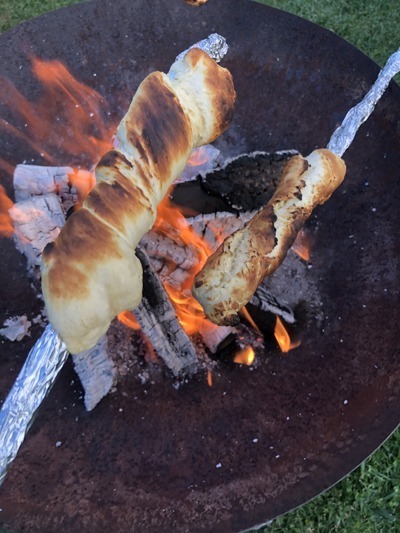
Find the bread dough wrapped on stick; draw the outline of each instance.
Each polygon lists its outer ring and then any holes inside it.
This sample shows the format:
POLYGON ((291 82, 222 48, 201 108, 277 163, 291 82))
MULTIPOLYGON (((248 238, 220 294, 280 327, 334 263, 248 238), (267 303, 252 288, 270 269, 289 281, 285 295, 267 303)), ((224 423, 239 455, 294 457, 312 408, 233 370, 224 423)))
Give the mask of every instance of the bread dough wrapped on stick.
POLYGON ((105 154, 96 167, 96 185, 85 200, 82 208, 70 217, 56 240, 45 248, 42 260, 42 288, 49 319, 72 354, 91 348, 107 330, 112 319, 123 310, 136 308, 142 297, 142 267, 134 251, 140 239, 152 226, 155 220, 157 206, 173 182, 182 172, 193 148, 211 142, 226 130, 232 117, 235 95, 230 72, 221 67, 202 50, 194 48, 172 66, 169 75, 158 72, 151 73, 140 85, 125 116, 117 129, 115 144, 116 149, 105 154))
POLYGON ((286 166, 281 177, 274 195, 265 207, 260 210, 242 229, 232 234, 207 261, 204 267, 196 276, 193 293, 203 308, 207 317, 213 322, 220 325, 233 325, 239 321, 237 313, 243 306, 247 304, 264 278, 272 273, 281 264, 301 228, 316 206, 325 202, 344 179, 346 169, 344 161, 338 156, 326 149, 318 149, 305 158, 300 155, 293 156, 286 166))

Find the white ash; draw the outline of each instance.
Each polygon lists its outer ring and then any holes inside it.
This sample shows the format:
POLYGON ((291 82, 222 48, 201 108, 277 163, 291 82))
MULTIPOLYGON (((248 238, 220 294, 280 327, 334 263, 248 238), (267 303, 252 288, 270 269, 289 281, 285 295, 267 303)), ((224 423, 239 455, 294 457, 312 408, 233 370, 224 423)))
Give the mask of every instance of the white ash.
POLYGON ((78 203, 80 195, 82 196, 88 192, 95 184, 95 178, 92 172, 84 169, 74 169, 68 166, 61 167, 53 166, 46 166, 19 164, 15 169, 13 179, 15 198, 17 203, 28 199, 32 197, 41 196, 51 193, 56 194, 60 199, 61 204, 65 212, 78 203))
POLYGON ((199 175, 204 175, 217 167, 219 162, 220 151, 212 145, 209 144, 193 150, 188 163, 179 178, 175 182, 176 184, 194 180, 199 175))
POLYGON ((93 348, 85 351, 73 356, 74 368, 79 377, 85 392, 84 400, 85 406, 87 411, 91 411, 100 401, 104 397, 109 393, 116 381, 117 373, 114 363, 108 352, 108 344, 107 337, 103 336, 93 348))
POLYGON ((25 314, 21 316, 13 317, 6 319, 3 325, 3 328, 0 329, 0 335, 1 335, 11 341, 18 341, 22 340, 26 336, 30 336, 29 330, 31 326, 31 320, 30 322, 25 314))
POLYGON ((279 300, 284 302, 288 308, 295 309, 298 304, 305 302, 307 307, 307 311, 314 316, 320 325, 324 317, 323 312, 323 303, 321 298, 318 280, 309 268, 309 263, 301 259, 293 250, 289 250, 287 256, 279 268, 270 276, 263 281, 262 286, 272 293, 279 295, 279 300))
POLYGON ((40 265, 40 260, 44 247, 49 243, 55 240, 65 222, 65 215, 58 197, 53 193, 49 193, 42 196, 35 196, 23 201, 17 203, 8 211, 13 222, 14 230, 14 238, 17 249, 27 257, 28 263, 28 267, 32 267, 40 265))

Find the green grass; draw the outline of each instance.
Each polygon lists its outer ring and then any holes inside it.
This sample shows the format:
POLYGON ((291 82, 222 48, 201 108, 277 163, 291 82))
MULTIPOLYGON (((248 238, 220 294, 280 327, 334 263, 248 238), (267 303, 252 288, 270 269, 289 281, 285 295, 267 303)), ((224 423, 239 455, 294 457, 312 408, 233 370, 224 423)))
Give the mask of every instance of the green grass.
MULTIPOLYGON (((400 533, 400 434, 398 430, 375 454, 353 473, 330 490, 297 510, 275 520, 269 528, 264 530, 268 533, 304 532, 309 533, 341 532, 348 533, 400 533)), ((268 0, 261 3, 289 11, 330 29, 356 46, 382 66, 390 54, 400 46, 400 0, 323 0, 268 0)), ((76 4, 78 0, 0 0, 0 31, 5 31, 22 21, 66 5, 76 4)))

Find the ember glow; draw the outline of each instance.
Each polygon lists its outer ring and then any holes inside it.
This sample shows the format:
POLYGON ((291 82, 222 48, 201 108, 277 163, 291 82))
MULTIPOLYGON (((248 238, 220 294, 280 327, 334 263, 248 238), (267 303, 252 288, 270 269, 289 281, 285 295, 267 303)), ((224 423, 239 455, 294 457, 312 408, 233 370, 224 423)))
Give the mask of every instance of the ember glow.
POLYGON ((249 346, 237 353, 234 358, 234 362, 238 364, 244 364, 249 366, 253 363, 255 359, 255 354, 253 348, 249 346))
POLYGON ((300 346, 301 342, 302 341, 298 341, 294 343, 291 340, 289 334, 283 324, 279 317, 277 315, 276 319, 276 323, 274 333, 274 335, 279 345, 282 352, 285 353, 289 352, 290 350, 300 346))
POLYGON ((7 237, 11 237, 13 233, 13 228, 10 217, 9 213, 9 209, 13 206, 13 202, 9 199, 5 192, 4 188, 0 184, 0 236, 7 237))
POLYGON ((292 246, 292 250, 300 257, 305 261, 309 262, 311 255, 311 238, 309 234, 303 229, 301 229, 297 236, 295 241, 292 246))
MULTIPOLYGON (((167 195, 158 207, 157 218, 153 230, 172 239, 176 242, 179 242, 192 251, 197 260, 196 264, 193 268, 188 270, 190 274, 182 285, 180 289, 166 283, 163 284, 170 299, 175 308, 178 319, 187 334, 191 335, 200 331, 204 332, 218 327, 206 319, 202 308, 195 298, 192 296, 191 289, 193 285, 195 275, 200 271, 207 259, 214 251, 208 244, 205 239, 201 238, 189 225, 181 211, 171 203, 167 195)), ((217 240, 217 246, 222 243, 226 235, 220 234, 217 240)))
POLYGON ((139 330, 141 329, 139 324, 133 312, 129 311, 124 311, 117 316, 118 320, 126 326, 130 328, 135 330, 139 330))

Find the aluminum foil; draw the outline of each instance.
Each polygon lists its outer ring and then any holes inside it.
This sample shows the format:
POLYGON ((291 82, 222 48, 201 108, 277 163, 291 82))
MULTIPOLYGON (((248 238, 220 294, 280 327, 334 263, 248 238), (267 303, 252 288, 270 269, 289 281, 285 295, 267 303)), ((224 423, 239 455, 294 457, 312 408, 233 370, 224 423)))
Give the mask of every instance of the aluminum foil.
MULTIPOLYGON (((49 324, 30 352, 25 363, 0 412, 0 486, 4 480, 9 466, 16 456, 21 445, 30 427, 36 412, 55 381, 68 356, 68 350, 54 329, 49 324)), ((218 62, 228 52, 228 46, 225 39, 217 34, 212 34, 207 38, 194 45, 178 56, 178 60, 182 58, 190 48, 201 48, 218 62)))
POLYGON ((8 467, 15 457, 33 420, 34 415, 54 383, 57 376, 68 356, 68 350, 54 329, 49 324, 30 352, 20 373, 0 412, 0 486, 6 475, 8 467))
POLYGON ((368 119, 392 78, 400 71, 400 50, 391 55, 383 69, 381 71, 376 81, 369 91, 365 96, 361 102, 351 109, 346 115, 341 125, 334 132, 327 146, 328 149, 341 157, 351 144, 360 126, 368 119))
POLYGON ((216 33, 211 34, 205 39, 196 43, 180 54, 176 58, 176 62, 182 59, 190 49, 195 48, 199 48, 206 52, 213 59, 217 62, 220 62, 223 57, 227 54, 228 50, 228 46, 225 38, 216 33))

